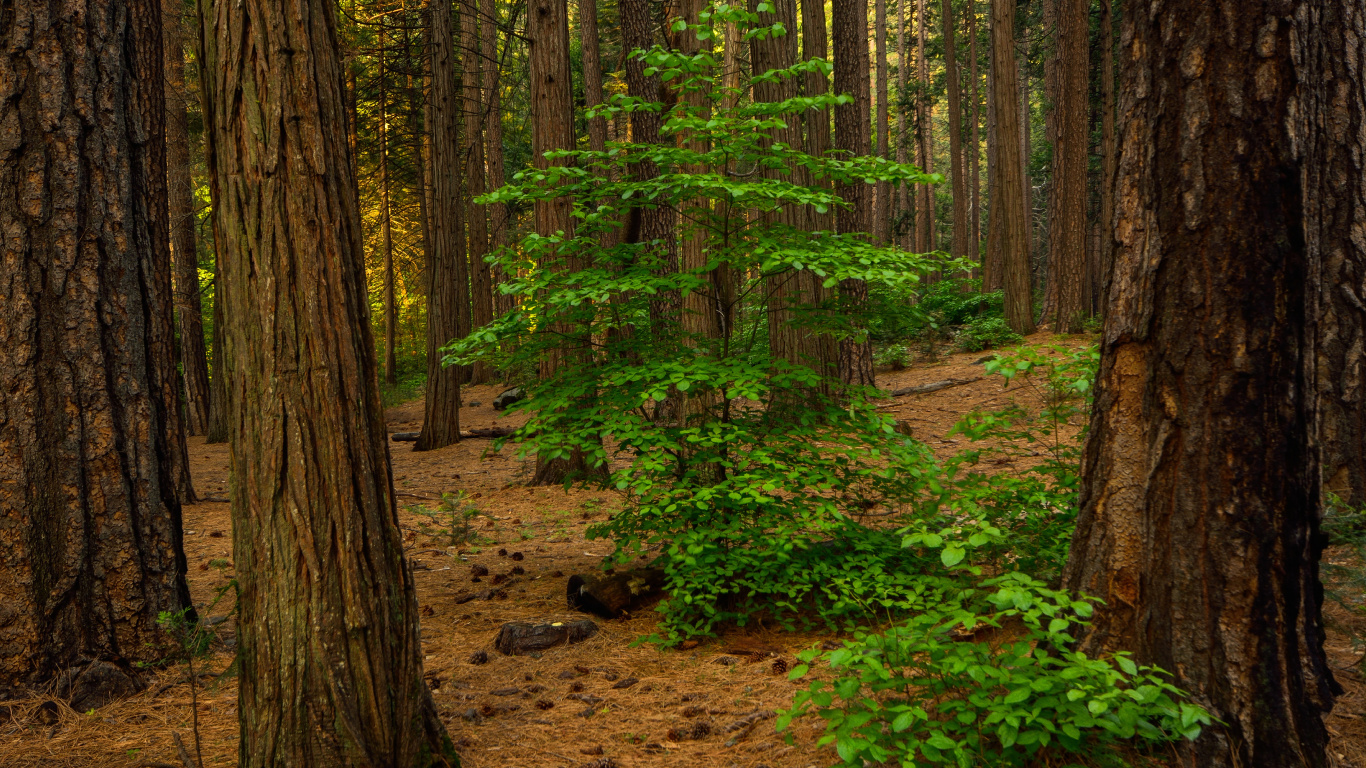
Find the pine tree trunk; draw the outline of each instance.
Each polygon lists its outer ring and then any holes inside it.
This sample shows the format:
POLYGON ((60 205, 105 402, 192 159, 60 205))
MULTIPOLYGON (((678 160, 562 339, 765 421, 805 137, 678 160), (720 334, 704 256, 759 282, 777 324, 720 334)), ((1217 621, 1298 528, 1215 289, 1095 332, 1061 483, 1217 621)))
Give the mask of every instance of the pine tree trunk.
POLYGON ((277 3, 218 1, 202 24, 214 31, 203 69, 214 103, 215 174, 227 193, 216 208, 225 268, 222 295, 227 305, 227 353, 231 358, 232 416, 233 544, 240 588, 238 638, 240 766, 432 766, 458 763, 423 678, 416 596, 398 528, 366 291, 361 226, 346 132, 344 81, 336 47, 336 5, 328 0, 310 0, 289 12, 277 3))
POLYGON ((998 101, 995 92, 996 57, 994 51, 994 25, 991 20, 992 14, 991 0, 987 0, 988 42, 988 60, 986 109, 987 117, 986 133, 987 153, 987 237, 983 263, 983 292, 988 293, 1004 289, 1004 254, 1001 235, 1003 224, 1000 188, 1000 166, 998 146, 1000 134, 996 119, 998 101))
POLYGON ((430 121, 427 128, 429 140, 432 184, 432 202, 429 209, 432 246, 427 258, 427 377, 423 427, 414 449, 420 451, 437 449, 459 442, 460 372, 457 366, 443 367, 440 347, 460 336, 460 308, 465 299, 460 283, 463 235, 460 210, 460 184, 461 164, 459 140, 461 102, 454 61, 455 48, 449 0, 431 0, 429 7, 429 52, 432 84, 429 100, 430 121))
POLYGON ((1333 683, 1322 648, 1318 453, 1311 435, 1315 412, 1313 306, 1318 279, 1311 242, 1316 189, 1304 189, 1295 150, 1306 137, 1295 123, 1296 82, 1314 82, 1312 69, 1296 72, 1291 50, 1332 28, 1315 23, 1294 40, 1295 24, 1282 2, 1246 0, 1232 16, 1202 2, 1173 3, 1124 16, 1121 107, 1123 131, 1117 191, 1116 257, 1078 520, 1064 585, 1105 600, 1080 638, 1083 651, 1131 649, 1136 661, 1173 671, 1174 681, 1226 725, 1207 727, 1197 742, 1172 745, 1180 764, 1206 766, 1328 766, 1321 715, 1332 705, 1333 683))
POLYGON ((1108 305, 1108 295, 1114 257, 1114 216, 1115 184, 1117 172, 1117 152, 1115 122, 1116 112, 1112 0, 1100 0, 1101 14, 1101 39, 1103 44, 1101 74, 1102 82, 1102 180, 1100 221, 1101 225, 1100 252, 1099 307, 1102 314, 1108 305))
POLYGON ((1363 353, 1366 348, 1366 306, 1362 303, 1366 273, 1366 245, 1360 236, 1366 229, 1366 187, 1361 163, 1366 151, 1366 75, 1362 69, 1366 47, 1366 13, 1359 3, 1346 0, 1312 0, 1299 20, 1301 38, 1309 42, 1302 48, 1304 95, 1302 99, 1305 145, 1306 241, 1321 270, 1317 325, 1319 420, 1317 435, 1321 449, 1325 487, 1356 509, 1366 503, 1366 414, 1361 407, 1366 396, 1362 378, 1363 353))
MULTIPOLYGON (((489 250, 486 207, 473 201, 486 191, 483 127, 486 105, 482 103, 483 83, 477 0, 461 0, 460 11, 462 29, 464 112, 466 116, 467 168, 465 175, 469 205, 466 210, 468 231, 471 296, 471 330, 490 324, 494 318, 492 275, 489 264, 484 260, 489 250)), ((470 367, 470 384, 476 385, 488 382, 493 374, 487 363, 480 361, 470 367)))
POLYGON ((1007 322, 1016 332, 1027 335, 1034 332, 1034 322, 1029 257, 1029 230, 1026 212, 1026 192, 1022 151, 1018 82, 1016 67, 1013 0, 992 0, 992 67, 997 167, 993 206, 999 196, 999 242, 1001 270, 1001 284, 1005 292, 1005 313, 1007 322))
MULTIPOLYGON (((908 124, 908 115, 903 100, 907 91, 909 64, 905 30, 906 19, 905 8, 909 0, 897 0, 898 87, 897 92, 897 134, 896 161, 901 164, 908 163, 908 143, 914 132, 908 124)), ((905 219, 910 207, 911 188, 905 184, 898 184, 895 195, 896 207, 892 216, 897 246, 909 250, 913 243, 910 233, 910 227, 905 219)))
POLYGON ((976 15, 977 17, 976 0, 967 0, 965 7, 966 28, 969 36, 970 74, 971 123, 969 157, 970 203, 970 229, 969 252, 970 258, 974 260, 981 259, 981 231, 980 146, 980 104, 976 15))
POLYGON ((956 56, 956 35, 951 0, 941 0, 944 37, 945 67, 949 105, 950 170, 953 200, 953 236, 950 251, 953 256, 964 256, 968 254, 969 231, 967 215, 967 196, 964 170, 962 140, 962 113, 960 84, 956 56))
POLYGON ((385 20, 381 17, 379 23, 378 72, 378 115, 380 183, 381 200, 380 207, 381 248, 383 281, 384 341, 384 376, 386 384, 393 386, 397 384, 395 275, 391 221, 390 187, 388 152, 387 75, 386 59, 387 47, 385 20))
MULTIPOLYGON (((0 324, 0 625, 0 690, 13 692, 92 662, 111 662, 122 667, 130 694, 138 677, 129 664, 162 656, 167 638, 157 623, 158 612, 189 608, 180 520, 184 446, 179 417, 165 185, 163 60, 160 0, 130 0, 126 16, 67 8, 8 7, 0 36, 6 98, 0 98, 0 189, 8 190, 0 199, 0 285, 5 286, 0 324)), ((105 691, 87 704, 97 707, 115 691, 105 691)))
MULTIPOLYGON (((877 103, 877 157, 889 158, 889 139, 890 117, 888 101, 889 94, 888 79, 886 19, 886 0, 874 0, 874 24, 877 103)), ((891 203, 891 184, 884 181, 876 183, 874 219, 872 232, 874 243, 889 243, 891 203)))
MULTIPOLYGON (((488 64, 484 71, 484 88, 488 105, 484 125, 488 186, 490 190, 497 190, 505 184, 501 99, 501 60, 498 55, 497 42, 496 7, 495 0, 482 0, 481 31, 483 56, 488 64)), ((495 203, 488 207, 490 227, 490 247, 496 251, 507 244, 509 217, 507 204, 495 203)), ((500 265, 494 264, 492 270, 494 312, 500 317, 514 309, 514 297, 502 294, 498 289, 508 279, 500 265)))
MULTIPOLYGON (((916 104, 916 130, 918 163, 925 172, 932 173, 934 169, 931 134, 933 129, 932 111, 927 98, 927 91, 930 86, 926 41, 927 29, 927 0, 918 0, 916 23, 918 37, 916 55, 918 70, 918 86, 916 104)), ((934 235, 935 219, 934 188, 926 183, 917 187, 916 220, 916 251, 923 254, 932 251, 937 247, 934 235)))
POLYGON ((1087 117, 1089 104, 1088 81, 1089 27, 1088 0, 1058 0, 1057 58, 1053 66, 1056 93, 1052 121, 1054 134, 1052 207, 1049 218, 1051 292, 1055 314, 1054 332, 1081 333, 1087 312, 1083 294, 1086 266, 1086 184, 1088 169, 1087 117))
POLYGON ((204 435, 208 428, 211 394, 203 326, 197 250, 195 240, 194 190, 190 174, 188 123, 185 99, 184 52, 180 3, 163 0, 165 77, 167 188, 171 245, 175 271, 175 303, 179 324, 179 348, 183 371, 184 393, 184 425, 187 435, 204 435))
MULTIPOLYGON (((867 37, 867 0, 832 0, 832 32, 834 55, 834 87, 836 93, 852 95, 852 102, 835 107, 835 148, 853 156, 870 155, 870 116, 869 69, 867 37)), ((871 223, 872 185, 855 183, 838 187, 836 193, 850 205, 839 209, 836 227, 842 237, 867 238, 871 223)), ((839 376, 844 385, 873 386, 874 380, 870 342, 847 337, 839 342, 839 376)), ((867 302, 867 284, 858 280, 842 280, 839 287, 841 301, 847 311, 859 313, 867 302)))

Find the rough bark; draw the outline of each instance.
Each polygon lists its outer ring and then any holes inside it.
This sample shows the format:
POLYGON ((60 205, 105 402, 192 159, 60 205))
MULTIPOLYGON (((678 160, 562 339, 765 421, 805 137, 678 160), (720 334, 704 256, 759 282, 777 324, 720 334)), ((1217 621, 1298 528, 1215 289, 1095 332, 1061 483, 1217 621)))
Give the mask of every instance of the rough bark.
POLYGON ((392 231, 392 220, 388 150, 387 79, 386 55, 387 51, 386 22, 381 15, 379 23, 378 70, 378 115, 380 187, 381 198, 379 216, 380 220, 383 291, 382 297, 384 317, 384 379, 389 386, 397 385, 397 367, 396 350, 397 316, 395 289, 395 272, 392 231))
MULTIPOLYGON (((604 103, 604 96, 596 0, 580 0, 580 37, 583 62, 585 105, 590 109, 604 103)), ((606 146, 606 120, 602 115, 587 121, 589 144, 590 150, 597 152, 604 151, 606 146)))
POLYGON ((194 191, 190 173, 188 123, 185 96, 184 48, 182 30, 181 4, 172 0, 163 0, 163 40, 166 117, 165 127, 168 209, 172 253, 175 273, 174 289, 179 331, 179 350, 184 388, 184 425, 187 435, 202 435, 207 432, 211 405, 210 384, 202 318, 202 307, 195 236, 194 191))
POLYGON ((122 666, 165 655, 168 640, 156 623, 158 613, 189 607, 180 521, 184 444, 180 432, 166 209, 160 0, 134 0, 125 4, 7 5, 0 35, 0 224, 0 440, 0 690, 41 683, 65 668, 105 661, 122 666))
MULTIPOLYGON (((497 49, 496 0, 482 0, 481 27, 481 41, 484 59, 488 64, 484 71, 484 87, 487 103, 484 128, 486 164, 489 190, 497 190, 505 184, 501 99, 501 62, 497 49)), ((490 248, 496 251, 506 245, 509 223, 509 213, 506 203, 494 203, 488 207, 490 248)), ((507 279, 501 266, 494 264, 492 274, 494 310, 499 316, 513 310, 515 298, 510 295, 504 295, 498 289, 507 279)))
MULTIPOLYGON (((916 123, 917 163, 927 173, 932 173, 934 169, 932 143, 933 117, 927 94, 930 84, 926 42, 927 22, 927 0, 918 0, 916 15, 917 39, 916 56, 918 71, 917 97, 915 107, 916 123)), ((932 252, 936 247, 934 235, 935 219, 934 190, 931 185, 923 184, 917 186, 916 199, 915 250, 920 253, 932 252)))
POLYGON ((1007 322, 1016 332, 1027 335, 1034 331, 1029 255, 1029 230, 1026 212, 1026 194, 1021 139, 1018 81, 1016 66, 1014 26, 1014 4, 1012 0, 991 0, 993 53, 991 62, 994 105, 996 160, 996 182, 992 199, 994 207, 999 197, 999 242, 1002 286, 1005 292, 1005 314, 1007 322))
POLYGON ((398 528, 366 291, 361 225, 346 130, 344 78, 337 51, 335 4, 327 0, 307 0, 289 8, 266 0, 244 0, 200 6, 209 43, 203 71, 214 97, 215 166, 223 195, 214 212, 220 222, 232 394, 231 437, 233 544, 240 588, 238 634, 240 741, 241 766, 432 766, 458 763, 423 677, 414 585, 398 528))
POLYGON ((1087 261, 1086 238, 1086 185, 1088 170, 1088 143, 1087 116, 1089 108, 1089 94, 1087 84, 1089 44, 1088 0, 1056 0, 1058 4, 1056 59, 1052 67, 1055 90, 1052 129, 1055 136, 1053 153, 1052 206, 1049 217, 1050 269, 1050 291, 1055 316, 1054 331, 1064 333, 1081 333, 1087 312, 1083 291, 1087 261))
POLYGON ((1195 2, 1172 3, 1125 16, 1122 35, 1121 150, 1117 191, 1116 254, 1091 433, 1086 448, 1080 513, 1064 585, 1105 600, 1080 638, 1081 648, 1092 652, 1125 648, 1139 661, 1172 671, 1179 685, 1227 725, 1208 727, 1196 742, 1174 744, 1180 764, 1206 766, 1327 766, 1323 713, 1332 705, 1333 683, 1322 649, 1318 458, 1311 434, 1315 413, 1313 315, 1317 276, 1312 245, 1312 189, 1305 189, 1297 160, 1296 85, 1307 73, 1292 66, 1293 4, 1277 0, 1246 0, 1234 7, 1195 2))
MULTIPOLYGON (((477 0, 461 0, 460 11, 462 33, 464 113, 467 117, 465 135, 467 146, 466 161, 468 252, 471 294, 471 330, 488 325, 494 318, 492 276, 490 265, 484 260, 489 251, 487 213, 485 206, 475 203, 475 199, 486 191, 486 173, 483 131, 484 122, 483 83, 477 0)), ((485 383, 492 378, 492 369, 481 361, 471 366, 469 382, 476 385, 485 383)))
MULTIPOLYGON (((908 124, 908 112, 903 101, 907 92, 908 74, 910 68, 905 30, 906 20, 905 10, 909 0, 897 0, 897 38, 898 52, 897 95, 897 124, 896 161, 901 164, 908 163, 908 146, 914 132, 908 124)), ((898 247, 909 249, 912 243, 909 224, 905 219, 910 207, 910 187, 905 184, 899 184, 895 194, 895 208, 892 218, 898 247)))
POLYGON ((461 335, 460 309, 465 300, 461 278, 464 274, 460 201, 459 111, 461 104, 455 68, 451 8, 448 0, 430 0, 429 50, 432 84, 429 98, 431 119, 428 128, 432 184, 432 201, 429 210, 432 248, 427 257, 427 380, 422 434, 414 448, 419 451, 441 448, 459 441, 460 369, 442 366, 440 347, 461 335))
POLYGON ((980 136, 980 104, 976 16, 977 18, 976 0, 967 0, 965 7, 966 27, 969 39, 970 71, 971 84, 969 95, 971 100, 969 161, 970 211, 970 237, 968 251, 972 259, 981 259, 981 241, 980 136))
MULTIPOLYGON (((802 359, 827 378, 838 376, 838 349, 833 337, 807 332, 794 340, 792 360, 802 359)), ((819 0, 801 0, 803 58, 830 60, 824 1, 819 0)), ((828 109, 818 109, 804 112, 805 152, 811 156, 824 157, 831 149, 831 115, 828 109)), ((816 305, 822 304, 831 298, 822 281, 809 271, 804 271, 798 278, 801 301, 816 305)), ((812 231, 830 231, 835 229, 835 216, 831 212, 819 213, 812 207, 805 211, 804 226, 812 231)), ((812 96, 827 95, 830 89, 830 80, 820 73, 808 72, 802 82, 803 95, 812 96)), ((832 188, 828 180, 808 179, 807 182, 828 189, 832 188)))
POLYGON ((1116 114, 1112 0, 1100 0, 1101 16, 1102 62, 1101 67, 1102 89, 1102 188, 1100 196, 1100 223, 1101 227, 1100 250, 1099 309, 1102 313, 1107 305, 1108 288, 1113 267, 1114 251, 1113 231, 1115 206, 1115 183, 1117 171, 1117 148, 1115 124, 1116 114))
POLYGON ((1306 241, 1321 270, 1317 325, 1319 420, 1317 429, 1325 487, 1355 508, 1366 504, 1366 414, 1363 410, 1363 359, 1366 354, 1366 247, 1361 234, 1366 231, 1366 94, 1366 76, 1362 70, 1366 48, 1366 12, 1359 3, 1342 0, 1313 0, 1302 5, 1297 21, 1304 44, 1300 56, 1304 72, 1301 98, 1304 142, 1306 217, 1306 241))
POLYGON ((942 12, 944 55, 949 107, 950 163, 951 188, 953 199, 953 236, 949 252, 955 256, 966 256, 968 252, 969 229, 967 215, 967 197, 962 143, 962 100, 956 52, 956 34, 951 0, 942 0, 941 7, 942 12))
MULTIPOLYGON (((874 0, 874 20, 876 95, 877 102, 876 123, 876 153, 879 158, 888 158, 890 120, 889 103, 889 76, 887 58, 887 25, 886 0, 874 0)), ((877 182, 874 192, 874 218, 872 232, 874 242, 885 243, 890 241, 890 219, 892 207, 890 182, 877 182)))
MULTIPOLYGON (((870 131, 869 55, 867 41, 867 0, 834 0, 832 8, 832 32, 834 55, 834 87, 836 93, 852 95, 852 102, 835 107, 835 147, 847 156, 867 156, 871 150, 870 131)), ((840 237, 867 238, 871 224, 872 185, 860 183, 839 185, 836 192, 848 205, 838 210, 837 227, 840 237)), ((850 337, 840 341, 838 367, 840 378, 845 385, 872 385, 874 381, 870 341, 850 337)), ((842 280, 839 287, 841 301, 847 311, 860 312, 867 300, 867 284, 858 280, 842 280)))
MULTIPOLYGON (((986 107, 987 119, 986 132, 987 154, 987 236, 983 261, 983 292, 992 292, 1003 289, 1004 271, 1004 253, 1002 249, 1001 231, 1002 227, 998 141, 1000 137, 996 120, 997 100, 995 92, 995 78, 996 60, 994 44, 988 44, 988 61, 986 107)), ((994 41, 991 7, 991 0, 987 0, 988 42, 994 41)))

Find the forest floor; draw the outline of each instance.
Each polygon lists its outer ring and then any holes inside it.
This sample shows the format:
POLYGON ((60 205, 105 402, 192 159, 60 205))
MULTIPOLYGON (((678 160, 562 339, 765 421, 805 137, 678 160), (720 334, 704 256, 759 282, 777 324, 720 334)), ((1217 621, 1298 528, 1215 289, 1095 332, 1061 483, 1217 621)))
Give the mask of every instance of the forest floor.
MULTIPOLYGON (((621 620, 597 620, 601 631, 583 643, 551 649, 538 658, 494 653, 491 642, 503 622, 582 619, 565 607, 566 580, 571 574, 595 572, 611 544, 584 538, 585 527, 608 517, 620 501, 611 493, 525 487, 532 466, 509 446, 492 453, 490 439, 471 439, 445 449, 417 454, 410 443, 391 443, 394 482, 418 589, 426 672, 437 705, 467 768, 506 766, 588 766, 605 757, 620 768, 688 766, 807 768, 835 763, 833 750, 815 746, 825 722, 812 718, 794 723, 791 743, 774 731, 770 712, 788 707, 798 686, 779 671, 802 649, 841 637, 835 633, 793 633, 755 625, 682 650, 632 642, 655 632, 659 618, 648 610, 621 620), (477 506, 478 545, 448 546, 434 519, 417 512, 460 490, 477 506), (497 590, 491 599, 460 600, 489 587, 497 590), (474 564, 489 569, 481 584, 471 583, 474 564), (482 651, 488 662, 470 663, 482 651)), ((146 692, 83 715, 38 699, 10 704, 8 721, 0 717, 0 767, 182 766, 172 735, 178 732, 191 755, 195 753, 192 692, 184 664, 158 672, 146 692)), ((193 478, 202 503, 184 509, 185 539, 193 598, 216 624, 218 643, 206 671, 220 674, 230 665, 233 630, 228 599, 205 611, 231 577, 232 540, 227 495, 228 447, 190 439, 193 478)), ((1013 401, 1037 408, 1037 392, 990 377, 927 394, 896 397, 885 407, 942 456, 962 448, 967 440, 944 437, 960 416, 972 410, 1001 408, 1013 401)), ((1330 604, 1329 657, 1346 691, 1328 721, 1336 765, 1366 768, 1366 691, 1350 631, 1366 637, 1366 622, 1330 604)), ((204 766, 232 766, 237 764, 236 682, 230 677, 219 682, 207 677, 194 692, 204 766)), ((984 375, 976 353, 951 355, 878 376, 878 386, 890 390, 949 379, 973 379, 984 375)), ((490 407, 500 385, 467 388, 461 415, 463 429, 516 424, 490 407)), ((390 433, 419 430, 424 406, 420 399, 387 410, 390 433)), ((1029 343, 1083 343, 1039 333, 1029 343)))

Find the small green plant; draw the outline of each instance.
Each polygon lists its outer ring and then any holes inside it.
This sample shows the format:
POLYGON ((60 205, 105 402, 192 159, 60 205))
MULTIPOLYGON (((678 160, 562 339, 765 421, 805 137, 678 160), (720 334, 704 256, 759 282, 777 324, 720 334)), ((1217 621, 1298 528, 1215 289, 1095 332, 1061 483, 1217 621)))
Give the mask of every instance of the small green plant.
MULTIPOLYGON (((1337 621, 1338 628, 1350 638, 1353 648, 1359 652, 1366 651, 1366 634, 1361 631, 1362 623, 1366 622, 1366 511, 1350 507, 1334 494, 1328 493, 1322 527, 1329 540, 1329 546, 1346 549, 1346 557, 1324 558, 1321 563, 1326 600, 1336 603, 1351 618, 1348 622, 1337 621)), ((1366 653, 1357 663, 1361 672, 1366 672, 1366 653)))
POLYGON ((905 344, 892 344, 878 350, 874 355, 874 365, 881 367, 887 367, 894 371, 905 370, 909 360, 909 351, 905 344))
POLYGON ((1024 337, 1012 330, 1002 317, 992 316, 980 316, 974 318, 958 330, 954 338, 955 344, 960 350, 967 352, 976 352, 1024 342, 1024 337))
MULTIPOLYGON (((1158 668, 1137 665, 1125 654, 1097 660, 1067 649, 1074 639, 1068 632, 1092 614, 1091 602, 1046 588, 1041 582, 1016 573, 982 582, 985 591, 970 590, 960 595, 961 603, 922 614, 884 633, 862 634, 823 658, 837 675, 832 683, 816 680, 796 695, 793 709, 780 714, 778 729, 785 730, 795 718, 814 713, 826 720, 826 733, 819 742, 834 745, 844 767, 857 768, 872 764, 983 766, 1022 766, 1050 750, 1101 758, 1115 743, 1132 740, 1155 742, 1195 738, 1212 719, 1204 709, 1187 701, 1158 668)), ((790 679, 802 678, 821 651, 811 650, 798 655, 804 663, 791 670, 790 679)))
POLYGON ((419 505, 413 505, 408 509, 423 518, 418 523, 418 530, 435 544, 442 546, 457 546, 474 542, 478 537, 474 524, 477 517, 484 514, 480 507, 468 499, 463 490, 452 493, 443 493, 441 503, 434 509, 419 505))

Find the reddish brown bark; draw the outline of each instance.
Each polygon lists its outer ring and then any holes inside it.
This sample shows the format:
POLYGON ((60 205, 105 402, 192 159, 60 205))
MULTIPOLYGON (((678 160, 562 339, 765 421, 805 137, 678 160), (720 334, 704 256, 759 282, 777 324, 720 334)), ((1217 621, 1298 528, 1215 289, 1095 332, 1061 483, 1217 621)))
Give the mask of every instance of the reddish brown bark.
POLYGON ((1088 172, 1087 120, 1089 96, 1087 84, 1089 43, 1088 0, 1056 0, 1058 4, 1057 25, 1057 58, 1053 65, 1055 88, 1053 118, 1054 147, 1052 209, 1050 213, 1050 291, 1055 315, 1054 331, 1064 333, 1080 333, 1087 313, 1083 290, 1087 260, 1086 243, 1086 183, 1088 172))
MULTIPOLYGON (((1007 322, 1016 332, 1027 335, 1034 330, 1029 254, 1029 230, 1026 212, 1026 193, 1022 152, 1019 96, 1015 52, 1014 23, 1015 6, 1011 0, 992 0, 992 55, 993 115, 995 122, 996 174, 992 198, 993 207, 999 203, 997 217, 999 231, 996 238, 1000 252, 999 257, 988 256, 1001 265, 1000 282, 1005 292, 1005 313, 1007 322)), ((989 277, 994 280, 993 270, 988 270, 989 277)))
MULTIPOLYGON (((869 56, 867 41, 867 0, 835 0, 832 9, 832 32, 834 55, 834 87, 836 93, 852 95, 852 102, 835 107, 835 148, 844 152, 846 156, 865 156, 871 153, 870 129, 869 56)), ((837 216, 837 230, 842 237, 867 239, 872 223, 871 217, 873 188, 869 184, 856 183, 839 186, 836 191, 848 205, 839 209, 837 216)), ((850 337, 840 341, 838 368, 841 381, 847 385, 872 385, 874 381, 870 341, 850 337)), ((839 287, 841 300, 849 311, 859 312, 867 300, 867 284, 859 280, 843 280, 839 287)))

